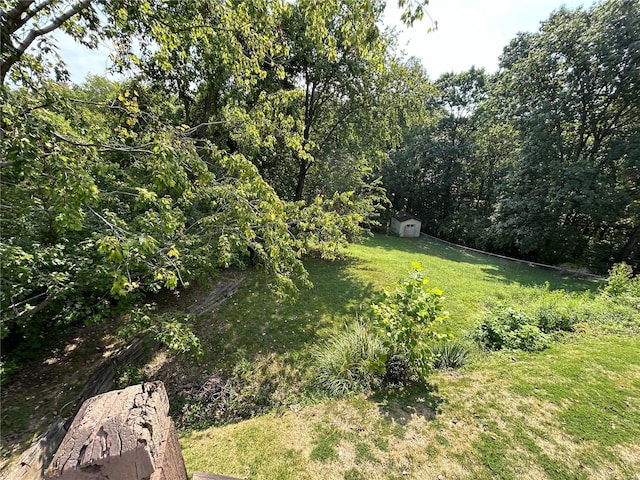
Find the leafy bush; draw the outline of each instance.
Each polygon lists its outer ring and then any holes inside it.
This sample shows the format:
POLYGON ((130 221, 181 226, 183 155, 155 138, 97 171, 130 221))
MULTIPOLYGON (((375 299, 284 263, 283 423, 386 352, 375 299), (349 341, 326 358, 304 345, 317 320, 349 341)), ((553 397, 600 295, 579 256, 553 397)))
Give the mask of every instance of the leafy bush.
POLYGON ((582 314, 585 304, 591 302, 592 296, 588 291, 583 294, 574 294, 568 293, 563 290, 550 291, 548 285, 541 289, 537 289, 531 301, 524 307, 530 314, 533 319, 532 323, 539 327, 544 333, 562 332, 560 331, 569 332, 574 330, 574 325, 582 319, 582 314))
POLYGON ((420 263, 413 263, 413 270, 408 277, 399 281, 394 289, 386 289, 383 294, 384 298, 382 302, 372 305, 373 314, 381 332, 388 350, 392 356, 396 355, 407 359, 415 373, 424 378, 431 370, 432 353, 429 348, 430 343, 448 338, 446 334, 442 333, 438 328, 449 315, 444 309, 442 291, 438 289, 427 288, 428 280, 422 276, 420 263))
POLYGON ((462 367, 466 362, 470 354, 470 350, 467 345, 459 341, 435 342, 431 347, 431 352, 433 356, 432 365, 433 369, 454 369, 462 367))
POLYGON ((567 292, 563 290, 550 291, 548 286, 530 289, 527 295, 510 299, 513 305, 509 308, 503 304, 490 306, 480 325, 474 334, 476 340, 485 347, 496 350, 504 348, 534 351, 544 349, 553 338, 564 332, 617 333, 640 331, 640 305, 639 280, 631 275, 631 269, 624 264, 613 267, 606 286, 599 295, 594 295, 588 291, 580 294, 567 292))
POLYGON ((389 357, 385 365, 385 369, 384 382, 388 385, 395 386, 406 385, 413 381, 415 376, 415 372, 411 365, 411 363, 409 359, 403 355, 396 354, 389 357))
POLYGON ((497 312, 488 314, 474 334, 475 339, 482 345, 492 350, 509 349, 516 349, 528 351, 538 351, 547 348, 550 340, 549 336, 540 330, 535 323, 535 319, 523 311, 503 307, 497 312))
POLYGON ((602 292, 603 296, 610 298, 617 302, 629 305, 640 310, 640 277, 633 275, 633 271, 630 266, 623 262, 613 266, 609 272, 607 283, 602 292))
POLYGON ((627 291, 630 284, 633 278, 633 271, 631 267, 623 262, 622 263, 616 264, 610 269, 606 285, 603 290, 603 294, 609 297, 616 297, 624 295, 627 291))
POLYGON ((314 351, 314 362, 315 384, 318 388, 332 396, 341 396, 346 394, 373 391, 381 385, 385 370, 385 363, 387 359, 387 351, 380 337, 361 323, 357 323, 354 328, 346 330, 339 335, 332 338, 326 343, 314 351))

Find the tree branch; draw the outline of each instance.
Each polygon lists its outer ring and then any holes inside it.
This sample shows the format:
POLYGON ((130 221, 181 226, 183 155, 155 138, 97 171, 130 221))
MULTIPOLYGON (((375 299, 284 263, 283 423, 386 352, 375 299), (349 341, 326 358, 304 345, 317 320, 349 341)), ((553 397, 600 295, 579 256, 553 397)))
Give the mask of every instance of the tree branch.
MULTIPOLYGON (((39 29, 32 29, 26 37, 11 53, 5 61, 0 64, 0 76, 3 84, 9 70, 14 64, 18 62, 26 50, 33 42, 38 37, 45 35, 58 28, 64 23, 72 17, 89 6, 92 0, 82 0, 56 18, 50 23, 44 27, 39 29)), ((17 11, 19 6, 27 6, 27 8, 33 3, 27 0, 23 0, 13 9, 17 11)), ((18 20, 24 11, 24 9, 18 13, 18 20)), ((36 10, 40 8, 42 6, 37 6, 36 10)))
MULTIPOLYGON (((28 8, 22 11, 15 20, 13 18, 11 24, 8 25, 9 34, 15 33, 18 29, 24 25, 32 18, 38 13, 44 9, 51 4, 55 0, 47 0, 36 6, 33 10, 27 12, 28 8), (23 12, 26 15, 22 16, 23 12)), ((35 2, 32 0, 28 0, 20 3, 32 4, 35 2)))
POLYGON ((91 147, 98 148, 101 152, 108 151, 113 151, 133 153, 140 153, 153 154, 154 152, 150 150, 142 148, 136 147, 129 147, 121 146, 79 142, 75 140, 62 135, 55 132, 51 132, 53 136, 72 145, 84 147, 91 147))

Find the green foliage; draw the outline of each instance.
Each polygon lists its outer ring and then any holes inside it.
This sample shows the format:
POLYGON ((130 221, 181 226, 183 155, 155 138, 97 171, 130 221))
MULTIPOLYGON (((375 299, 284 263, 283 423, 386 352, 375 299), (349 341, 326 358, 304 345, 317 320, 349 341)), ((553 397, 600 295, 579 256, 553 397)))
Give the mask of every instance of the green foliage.
POLYGON ((144 373, 139 367, 133 366, 127 366, 127 367, 120 369, 116 372, 114 383, 114 389, 122 389, 134 385, 142 383, 146 380, 144 373))
POLYGON ((384 289, 384 298, 381 302, 371 305, 374 320, 381 333, 390 355, 399 355, 407 358, 414 372, 423 378, 430 373, 432 354, 429 348, 429 343, 447 338, 447 334, 441 333, 441 323, 450 316, 444 309, 442 291, 436 288, 432 289, 427 287, 428 281, 421 272, 422 268, 419 263, 413 263, 413 270, 407 278, 401 279, 393 289, 384 289))
POLYGON ((492 77, 475 68, 458 74, 445 74, 435 82, 440 94, 426 97, 424 120, 405 132, 404 143, 391 154, 391 162, 384 168, 384 181, 395 209, 408 211, 421 217, 425 231, 465 245, 555 264, 570 262, 604 273, 616 258, 637 266, 640 243, 640 191, 637 187, 639 170, 640 100, 635 93, 640 85, 640 72, 634 59, 640 55, 640 13, 637 1, 605 0, 587 8, 559 8, 533 33, 521 33, 504 48, 499 72, 492 77))
POLYGON ((173 313, 154 314, 155 306, 150 304, 143 307, 138 307, 132 310, 127 321, 118 331, 118 335, 126 340, 135 336, 143 334, 154 340, 167 349, 178 354, 187 354, 198 356, 202 355, 202 345, 190 326, 194 320, 193 315, 173 313))
POLYGON ((500 200, 496 206, 492 236, 495 245, 549 261, 583 263, 602 269, 615 257, 629 259, 637 245, 639 220, 637 179, 638 163, 638 145, 640 102, 635 92, 640 82, 640 73, 633 58, 638 55, 640 46, 632 40, 640 35, 640 10, 637 2, 622 0, 606 0, 588 9, 559 9, 545 21, 538 32, 520 34, 506 47, 502 58, 500 74, 495 79, 495 94, 505 120, 514 126, 519 134, 520 154, 504 181, 500 200))
POLYGON ((449 341, 434 343, 430 348, 433 358, 432 363, 433 369, 456 369, 465 365, 470 355, 470 349, 468 345, 458 340, 449 341))
POLYGON ((609 272, 607 283, 603 289, 602 294, 606 297, 610 298, 614 301, 634 307, 640 310, 640 276, 634 275, 631 267, 623 262, 613 266, 609 272))
MULTIPOLYGON (((219 269, 257 264, 269 273, 275 295, 294 298, 301 286, 310 286, 300 257, 308 253, 334 259, 373 222, 385 200, 376 176, 389 146, 399 142, 399 121, 408 121, 420 96, 415 92, 400 99, 392 90, 414 85, 420 69, 390 58, 391 39, 382 34, 376 22, 381 18, 383 3, 356 0, 302 1, 295 5, 264 0, 241 2, 175 2, 118 0, 96 7, 90 2, 69 2, 68 16, 64 2, 55 0, 33 10, 30 2, 19 2, 7 12, 2 54, 2 175, 3 221, 0 242, 3 265, 0 306, 5 353, 34 343, 49 327, 94 320, 137 295, 184 287, 194 280, 209 278, 219 269), (60 28, 88 46, 107 39, 118 44, 114 68, 137 80, 117 82, 91 76, 83 85, 69 87, 63 64, 42 25, 60 28), (302 195, 306 175, 310 178, 306 195, 302 195)), ((153 333, 170 345, 177 334, 168 322, 153 333)), ((412 2, 404 6, 412 11, 422 2, 412 2)))
POLYGON ((634 281, 630 276, 630 271, 622 265, 613 268, 610 280, 601 293, 596 296, 588 291, 581 293, 572 293, 561 290, 550 290, 548 284, 531 290, 521 298, 512 298, 510 305, 504 301, 494 306, 490 306, 483 317, 480 326, 474 331, 474 337, 480 344, 492 349, 519 349, 533 351, 546 348, 553 339, 568 332, 614 333, 637 332, 640 328, 640 317, 635 298, 621 293, 614 297, 605 292, 626 292, 626 287, 620 286, 634 281))
POLYGON ((616 264, 610 269, 606 285, 603 290, 603 294, 610 297, 619 297, 633 290, 632 285, 634 283, 633 278, 633 271, 631 267, 623 262, 622 263, 616 264))
POLYGON ((314 383, 316 387, 330 395, 337 397, 355 393, 374 391, 381 386, 387 358, 387 351, 381 338, 373 331, 364 324, 359 322, 352 328, 348 328, 316 349, 313 354, 314 383))
POLYGON ((475 339, 483 346, 493 350, 508 349, 518 349, 528 351, 538 351, 547 348, 551 339, 535 325, 535 320, 524 312, 516 310, 510 307, 502 307, 496 312, 490 312, 484 319, 474 334, 475 339))

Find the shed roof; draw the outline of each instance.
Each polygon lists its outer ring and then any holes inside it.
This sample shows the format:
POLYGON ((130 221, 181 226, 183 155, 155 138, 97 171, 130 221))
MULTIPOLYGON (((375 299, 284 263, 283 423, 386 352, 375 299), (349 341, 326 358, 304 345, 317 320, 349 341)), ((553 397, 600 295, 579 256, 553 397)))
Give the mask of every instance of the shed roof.
POLYGON ((409 220, 416 220, 420 221, 421 220, 417 217, 411 214, 404 212, 397 212, 394 216, 394 218, 400 222, 403 222, 409 220))

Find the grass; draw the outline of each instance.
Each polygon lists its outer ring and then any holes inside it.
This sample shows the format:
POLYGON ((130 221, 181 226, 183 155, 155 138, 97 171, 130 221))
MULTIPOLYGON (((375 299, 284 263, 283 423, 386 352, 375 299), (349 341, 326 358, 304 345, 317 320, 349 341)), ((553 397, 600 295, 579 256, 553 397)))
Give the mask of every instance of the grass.
MULTIPOLYGON (((189 472, 202 471, 253 479, 282 478, 368 479, 445 478, 636 478, 640 467, 640 353, 636 335, 575 335, 541 353, 498 353, 477 355, 462 371, 436 373, 428 386, 399 389, 370 396, 360 395, 344 399, 307 402, 303 409, 285 409, 235 424, 182 434, 181 442, 189 472)), ((314 260, 307 264, 314 290, 302 292, 298 304, 277 305, 258 279, 242 291, 212 319, 224 333, 224 341, 215 345, 225 359, 276 354, 302 373, 309 365, 309 350, 367 309, 383 287, 389 286, 409 271, 411 262, 420 261, 432 286, 443 289, 451 316, 449 327, 461 337, 474 325, 485 304, 512 300, 531 294, 527 287, 549 284, 549 288, 580 292, 599 288, 598 282, 581 280, 550 271, 457 250, 434 241, 412 240, 380 236, 352 247, 349 259, 334 265, 314 260)))
POLYGON ((474 478, 631 478, 640 469, 640 361, 637 351, 637 338, 606 336, 573 343, 559 344, 540 354, 521 354, 517 362, 504 355, 497 355, 458 374, 440 373, 433 377, 431 389, 400 390, 368 397, 363 396, 311 405, 296 413, 272 414, 236 424, 183 435, 182 446, 189 469, 241 476, 251 470, 250 478, 343 478, 356 472, 366 478, 474 478), (246 448, 238 439, 251 439, 251 448, 246 448), (611 359, 619 356, 628 359, 623 363, 611 359), (289 471, 291 457, 298 459, 289 471))
POLYGON ((446 306, 451 315, 449 326, 454 333, 461 334, 468 330, 488 299, 506 299, 522 293, 523 287, 549 285, 551 289, 565 289, 569 291, 596 290, 600 283, 560 275, 555 272, 463 251, 429 240, 404 239, 378 235, 363 243, 352 246, 348 260, 332 263, 312 259, 306 263, 314 289, 301 291, 298 301, 290 304, 279 303, 271 294, 263 277, 259 275, 241 289, 215 316, 205 318, 200 334, 214 333, 207 339, 214 356, 208 358, 213 362, 235 362, 240 354, 250 359, 267 352, 296 357, 308 357, 309 346, 337 331, 345 323, 352 323, 358 315, 368 312, 369 305, 376 300, 383 288, 391 285, 410 271, 412 262, 420 262, 431 285, 444 290, 446 306), (215 325, 216 330, 210 330, 211 322, 215 325))
MULTIPOLYGON (((335 264, 312 259, 305 263, 315 288, 301 292, 297 303, 278 303, 268 288, 264 277, 258 272, 217 312, 199 317, 196 328, 206 352, 200 363, 159 355, 154 366, 147 366, 147 374, 166 382, 190 380, 181 373, 189 368, 196 378, 218 369, 229 371, 241 361, 254 366, 257 378, 268 375, 278 387, 282 406, 270 413, 229 425, 182 432, 180 441, 188 470, 255 479, 336 479, 509 478, 559 479, 568 478, 639 478, 640 466, 640 352, 638 335, 624 332, 573 334, 543 352, 532 354, 518 352, 476 353, 462 370, 436 372, 427 385, 330 400, 311 396, 303 387, 307 384, 312 348, 364 315, 383 289, 407 274, 413 262, 420 262, 431 286, 443 289, 450 318, 447 325, 458 337, 464 337, 477 321, 485 306, 501 302, 513 302, 532 294, 530 287, 548 284, 549 288, 580 292, 599 288, 599 282, 576 279, 551 271, 462 251, 435 241, 377 236, 351 248, 349 258, 335 264)), ((6 428, 8 406, 21 404, 3 396, 3 438, 12 435, 6 428)))

